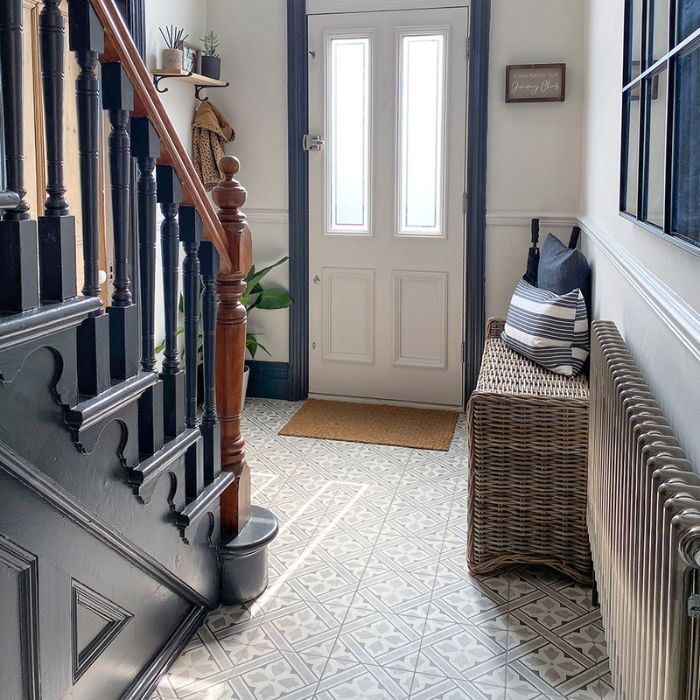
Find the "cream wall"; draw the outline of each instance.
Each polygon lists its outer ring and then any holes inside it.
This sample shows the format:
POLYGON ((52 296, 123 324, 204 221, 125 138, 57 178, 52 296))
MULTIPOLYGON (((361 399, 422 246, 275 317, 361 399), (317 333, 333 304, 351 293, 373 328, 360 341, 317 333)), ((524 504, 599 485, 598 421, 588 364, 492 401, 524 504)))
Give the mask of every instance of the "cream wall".
MULTIPOLYGON (((248 192, 248 199, 245 209, 253 234, 254 261, 257 267, 263 267, 288 254, 287 106, 286 0, 208 0, 208 21, 221 38, 222 76, 231 82, 230 88, 211 92, 211 98, 223 111, 236 131, 236 139, 226 147, 227 153, 238 157, 242 163, 239 179, 248 192)), ((259 354, 256 359, 286 362, 288 358, 288 310, 262 311, 256 310, 249 319, 250 330, 264 334, 260 338, 272 355, 259 354)), ((288 266, 284 265, 267 278, 269 283, 288 287, 288 266)))
POLYGON ((623 4, 600 0, 588 0, 585 22, 585 57, 587 66, 584 94, 584 137, 580 218, 587 231, 583 245, 594 270, 594 316, 615 321, 625 338, 688 454, 700 473, 700 434, 697 429, 700 400, 696 387, 700 386, 700 258, 621 218, 618 213, 620 133, 620 87, 622 68, 623 4))
MULTIPOLYGON (((529 217, 544 212, 567 224, 548 228, 565 238, 570 228, 569 221, 578 209, 580 170, 583 36, 583 3, 577 0, 495 0, 493 8, 488 150, 487 313, 503 314, 517 279, 521 275, 529 239, 529 217), (567 101, 561 104, 505 105, 504 100, 504 72, 506 63, 567 62, 567 101)), ((242 159, 241 181, 249 191, 247 211, 253 228, 256 264, 265 265, 287 253, 287 125, 286 84, 286 3, 282 0, 208 0, 208 21, 222 37, 222 66, 232 86, 214 97, 236 128, 237 138, 226 150, 242 159)), ((273 360, 287 360, 288 313, 281 311, 256 315, 251 320, 251 328, 264 331, 273 360)), ((272 279, 287 284, 286 271, 272 279)))
MULTIPOLYGON (((206 4, 187 0, 146 0, 146 65, 151 70, 161 66, 161 51, 165 45, 158 27, 172 25, 184 28, 189 35, 188 42, 199 44, 199 38, 207 31, 207 21, 206 4)), ((189 153, 191 149, 191 125, 196 105, 194 97, 194 87, 190 84, 176 80, 165 80, 160 86, 169 88, 167 92, 160 95, 169 117, 180 139, 189 153)), ((156 345, 160 343, 164 336, 164 315, 162 309, 162 275, 156 274, 156 299, 155 332, 156 345)), ((157 245, 157 254, 156 269, 161 270, 160 245, 157 245)), ((158 219, 159 223, 161 219, 159 210, 158 219)))
POLYGON ((549 231, 568 241, 572 221, 579 207, 582 102, 583 98, 583 37, 584 3, 580 0, 493 0, 489 81, 489 112, 487 156, 486 307, 487 316, 504 314, 517 280, 523 274, 530 238, 530 219, 534 216, 542 216, 541 241, 549 231), (507 64, 556 63, 567 63, 566 98, 563 103, 505 104, 505 68, 507 64))

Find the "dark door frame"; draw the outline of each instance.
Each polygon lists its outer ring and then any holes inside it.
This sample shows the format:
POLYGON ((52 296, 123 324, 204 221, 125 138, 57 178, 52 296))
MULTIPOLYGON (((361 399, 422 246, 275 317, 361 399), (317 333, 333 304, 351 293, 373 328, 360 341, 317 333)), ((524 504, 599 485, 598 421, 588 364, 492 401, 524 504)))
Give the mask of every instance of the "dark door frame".
MULTIPOLYGON (((289 399, 304 400, 308 394, 309 368, 309 272, 308 153, 302 148, 302 140, 308 129, 308 30, 305 0, 287 0, 288 116, 290 292, 295 303, 290 307, 289 332, 289 399)), ((469 110, 467 145, 466 286, 465 401, 469 397, 477 382, 485 334, 485 240, 486 218, 486 143, 488 119, 488 82, 491 0, 470 0, 469 84, 468 88, 469 110)))

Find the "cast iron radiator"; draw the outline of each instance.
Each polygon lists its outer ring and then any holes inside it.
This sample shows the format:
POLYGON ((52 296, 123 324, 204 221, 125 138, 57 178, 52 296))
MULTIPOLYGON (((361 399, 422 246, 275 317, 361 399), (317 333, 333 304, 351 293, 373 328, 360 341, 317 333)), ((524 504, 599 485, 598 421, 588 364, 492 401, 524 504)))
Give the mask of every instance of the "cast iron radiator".
POLYGON ((588 496, 588 523, 603 620, 607 632, 611 669, 617 697, 632 700, 698 700, 700 689, 700 482, 614 324, 609 322, 595 322, 592 331, 590 433, 588 496))

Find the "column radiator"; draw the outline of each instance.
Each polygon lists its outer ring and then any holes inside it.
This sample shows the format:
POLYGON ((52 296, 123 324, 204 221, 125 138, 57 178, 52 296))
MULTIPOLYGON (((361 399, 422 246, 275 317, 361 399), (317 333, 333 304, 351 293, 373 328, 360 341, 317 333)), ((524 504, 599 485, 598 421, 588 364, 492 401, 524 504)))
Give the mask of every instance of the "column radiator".
MULTIPOLYGON (((698 700, 700 693, 700 478, 694 473, 680 445, 613 322, 595 322, 592 331, 588 522, 603 619, 607 634, 612 675, 617 697, 632 700, 698 700)), ((697 387, 688 386, 688 392, 697 391, 697 387)))

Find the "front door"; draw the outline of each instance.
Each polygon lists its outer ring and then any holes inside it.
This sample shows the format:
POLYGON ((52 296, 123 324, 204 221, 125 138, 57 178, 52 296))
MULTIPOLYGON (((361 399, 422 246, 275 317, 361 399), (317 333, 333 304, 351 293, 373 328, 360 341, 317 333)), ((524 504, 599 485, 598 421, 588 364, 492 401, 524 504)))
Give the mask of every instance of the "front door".
POLYGON ((309 16, 309 119, 310 309, 310 390, 312 394, 461 407, 464 394, 463 370, 465 218, 464 214, 467 71, 467 7, 434 10, 386 11, 309 16))

